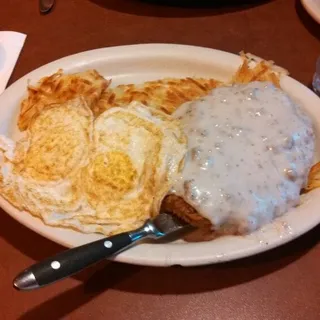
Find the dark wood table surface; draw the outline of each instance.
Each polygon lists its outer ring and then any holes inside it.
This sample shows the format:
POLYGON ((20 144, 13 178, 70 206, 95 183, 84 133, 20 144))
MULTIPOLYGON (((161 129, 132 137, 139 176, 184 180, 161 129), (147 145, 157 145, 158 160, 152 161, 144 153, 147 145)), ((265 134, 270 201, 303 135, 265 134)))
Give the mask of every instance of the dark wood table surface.
MULTIPOLYGON (((0 215, 0 319, 21 319, 26 320, 41 319, 92 319, 133 320, 146 319, 169 320, 278 320, 316 320, 320 319, 320 263, 319 226, 293 242, 264 254, 230 263, 194 268, 154 268, 106 262, 87 270, 76 276, 41 290, 26 293, 16 292, 12 287, 12 280, 17 273, 28 265, 58 252, 62 248, 20 225, 1 210, 0 215)), ((103 47, 139 43, 177 43, 204 46, 232 52, 246 51, 276 62, 290 71, 293 77, 309 86, 315 67, 316 58, 320 55, 320 28, 304 11, 299 1, 289 0, 276 0, 268 2, 252 1, 256 4, 240 5, 241 1, 234 5, 214 8, 174 8, 136 1, 114 0, 57 0, 57 7, 48 15, 39 15, 37 0, 0 0, 0 30, 11 30, 27 33, 27 39, 12 77, 11 83, 30 71, 55 59, 81 51, 103 47)))

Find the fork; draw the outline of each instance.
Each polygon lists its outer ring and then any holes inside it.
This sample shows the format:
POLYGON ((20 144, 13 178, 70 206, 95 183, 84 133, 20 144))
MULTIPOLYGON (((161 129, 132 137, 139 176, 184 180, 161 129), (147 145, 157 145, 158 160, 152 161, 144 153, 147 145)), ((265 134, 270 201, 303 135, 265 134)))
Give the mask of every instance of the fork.
POLYGON ((147 220, 143 226, 135 230, 119 234, 64 251, 52 257, 31 266, 19 274, 13 281, 13 286, 19 290, 30 290, 42 287, 48 285, 78 272, 85 268, 106 258, 110 258, 146 238, 157 239, 170 235, 176 234, 179 230, 193 229, 190 225, 181 220, 175 216, 167 213, 161 213, 152 220, 147 220))

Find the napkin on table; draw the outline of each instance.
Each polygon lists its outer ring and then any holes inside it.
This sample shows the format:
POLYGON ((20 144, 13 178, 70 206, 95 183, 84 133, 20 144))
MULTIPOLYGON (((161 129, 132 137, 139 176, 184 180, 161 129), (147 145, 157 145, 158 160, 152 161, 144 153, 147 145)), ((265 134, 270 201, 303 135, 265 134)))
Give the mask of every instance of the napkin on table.
POLYGON ((26 35, 21 33, 9 31, 0 31, 0 94, 3 92, 6 86, 14 68, 26 38, 26 35))

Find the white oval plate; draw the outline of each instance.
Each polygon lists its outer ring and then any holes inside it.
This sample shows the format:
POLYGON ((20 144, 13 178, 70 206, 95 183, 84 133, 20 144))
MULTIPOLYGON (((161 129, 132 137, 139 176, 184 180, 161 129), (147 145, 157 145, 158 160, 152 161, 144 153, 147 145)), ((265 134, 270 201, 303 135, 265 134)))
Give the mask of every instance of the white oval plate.
POLYGON ((312 17, 312 18, 320 24, 320 0, 301 0, 302 4, 306 10, 312 17))
MULTIPOLYGON (((89 51, 66 57, 48 64, 28 74, 9 87, 0 97, 0 134, 6 134, 16 139, 19 135, 16 123, 20 100, 25 95, 28 80, 34 83, 42 77, 54 73, 61 67, 67 72, 76 72, 94 68, 107 78, 113 78, 112 86, 124 83, 140 83, 147 80, 158 79, 166 77, 183 77, 187 76, 210 77, 225 81, 229 79, 241 64, 241 58, 236 55, 216 50, 198 47, 166 44, 144 44, 138 45, 106 48, 89 51)), ((141 244, 118 255, 114 260, 134 264, 158 266, 182 265, 187 266, 200 265, 232 260, 262 252, 288 242, 316 226, 320 221, 320 189, 312 192, 306 196, 301 206, 289 212, 283 217, 248 236, 225 236, 210 242, 188 243, 181 241, 165 244, 141 244)), ((25 212, 20 212, 0 197, 0 206, 15 219, 24 225, 47 238, 67 247, 74 247, 101 238, 100 234, 83 234, 72 230, 50 227, 45 225, 38 219, 25 212)), ((320 99, 310 90, 290 77, 284 77, 281 82, 282 88, 294 98, 300 101, 313 117, 318 138, 320 130, 320 99)))

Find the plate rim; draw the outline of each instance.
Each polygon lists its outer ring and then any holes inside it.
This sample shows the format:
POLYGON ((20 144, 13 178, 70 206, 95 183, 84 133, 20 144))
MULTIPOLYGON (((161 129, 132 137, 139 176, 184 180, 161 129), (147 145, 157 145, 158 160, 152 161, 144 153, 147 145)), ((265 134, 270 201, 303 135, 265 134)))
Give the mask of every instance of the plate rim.
MULTIPOLYGON (((101 48, 81 52, 60 58, 37 68, 31 71, 16 81, 5 90, 0 96, 0 101, 3 99, 10 99, 10 95, 14 92, 15 88, 21 86, 23 82, 27 83, 27 80, 39 74, 47 75, 54 69, 59 69, 59 65, 66 63, 71 59, 78 61, 79 67, 85 66, 85 60, 92 56, 96 57, 93 61, 105 60, 105 54, 118 54, 119 49, 125 57, 143 48, 144 53, 156 53, 162 50, 162 54, 178 54, 186 51, 206 55, 214 55, 222 57, 226 60, 230 59, 232 63, 240 65, 241 61, 240 56, 232 53, 204 47, 176 44, 147 43, 149 44, 139 44, 101 48)), ((202 257, 197 256, 191 257, 179 256, 174 256, 170 250, 163 250, 161 258, 146 256, 142 257, 138 254, 144 250, 155 251, 149 246, 162 246, 158 244, 139 244, 140 251, 135 247, 116 256, 113 260, 132 264, 154 266, 166 266, 177 265, 190 266, 203 265, 228 261, 246 257, 269 250, 278 246, 286 243, 296 238, 310 230, 320 223, 320 215, 311 223, 305 224, 297 231, 292 234, 288 234, 275 240, 267 245, 250 247, 246 250, 242 249, 232 253, 217 255, 203 254, 202 257)), ((52 237, 45 232, 46 228, 60 229, 61 228, 50 227, 41 222, 45 228, 38 229, 37 224, 27 223, 23 219, 24 212, 18 210, 0 196, 0 205, 4 211, 20 223, 35 232, 48 239, 66 247, 71 245, 56 237, 52 237)), ((288 76, 284 76, 284 82, 301 88, 313 99, 319 99, 313 92, 301 83, 288 76)), ((178 244, 181 250, 186 245, 195 247, 194 243, 181 244, 173 243, 169 245, 171 249, 178 244)), ((318 192, 320 197, 320 189, 310 193, 318 192)), ((208 245, 208 243, 202 243, 203 247, 208 245)), ((38 219, 33 216, 32 219, 38 219)), ((231 62, 226 65, 230 66, 231 62)))
POLYGON ((319 4, 319 8, 317 8, 315 2, 314 4, 313 0, 301 0, 302 4, 304 8, 307 12, 316 22, 320 24, 320 1, 319 4))

